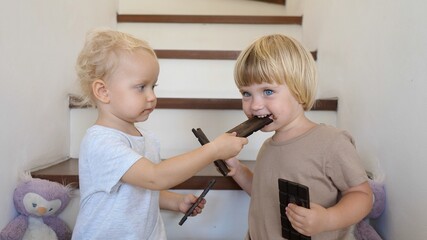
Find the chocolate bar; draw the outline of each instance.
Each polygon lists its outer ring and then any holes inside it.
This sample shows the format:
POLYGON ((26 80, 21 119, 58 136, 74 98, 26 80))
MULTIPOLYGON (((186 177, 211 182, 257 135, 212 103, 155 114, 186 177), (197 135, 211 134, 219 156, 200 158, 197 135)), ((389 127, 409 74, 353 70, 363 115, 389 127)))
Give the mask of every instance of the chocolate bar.
MULTIPOLYGON (((226 132, 229 133, 236 132, 238 137, 248 137, 253 133, 261 129, 266 125, 267 125, 274 121, 268 117, 262 118, 252 117, 226 132)), ((200 128, 194 129, 193 127, 192 131, 194 135, 198 138, 200 144, 203 145, 209 143, 209 140, 200 128)), ((214 163, 219 171, 223 176, 227 176, 229 170, 226 164, 223 160, 215 160, 214 163)))
POLYGON ((280 178, 278 180, 279 193, 280 209, 282 232, 282 237, 291 240, 311 240, 311 237, 302 234, 296 231, 292 226, 286 215, 286 211, 285 209, 288 204, 291 203, 307 208, 310 208, 309 192, 309 188, 307 186, 294 182, 280 178))
POLYGON ((182 218, 179 223, 180 227, 187 219, 189 215, 190 216, 194 210, 200 203, 206 195, 211 188, 212 188, 216 181, 215 179, 211 179, 207 186, 197 199, 195 203, 190 207, 182 218))

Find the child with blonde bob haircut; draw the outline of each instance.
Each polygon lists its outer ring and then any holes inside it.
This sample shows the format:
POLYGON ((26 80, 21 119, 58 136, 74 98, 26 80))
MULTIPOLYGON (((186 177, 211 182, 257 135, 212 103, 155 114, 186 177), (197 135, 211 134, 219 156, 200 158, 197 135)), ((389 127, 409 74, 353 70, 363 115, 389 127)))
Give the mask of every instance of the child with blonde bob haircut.
POLYGON ((261 37, 242 51, 235 66, 235 82, 242 95, 242 108, 247 117, 270 117, 274 121, 262 129, 263 132, 274 132, 273 136, 266 140, 259 151, 253 173, 235 158, 229 159, 227 163, 231 169, 230 175, 251 197, 249 212, 249 227, 246 239, 258 240, 263 239, 282 239, 281 220, 281 210, 285 212, 294 229, 305 236, 311 236, 313 240, 326 240, 353 239, 352 226, 366 216, 372 208, 372 192, 367 181, 367 176, 354 145, 354 141, 348 132, 327 125, 314 123, 305 116, 305 112, 311 109, 315 100, 317 82, 315 63, 310 53, 298 41, 283 35, 276 34, 261 37), (280 209, 278 185, 279 178, 296 182, 308 186, 311 201, 309 209, 291 203, 284 209, 280 209))
MULTIPOLYGON (((91 103, 97 107, 98 117, 94 125, 88 129, 81 144, 79 159, 80 208, 72 238, 77 240, 86 239, 139 239, 149 239, 158 240, 167 239, 159 208, 185 213, 196 200, 195 195, 174 193, 166 190, 193 176, 204 167, 216 160, 236 156, 247 142, 245 138, 238 138, 235 133, 223 134, 210 143, 184 154, 161 161, 159 141, 149 130, 135 127, 135 123, 146 121, 156 106, 157 100, 154 90, 158 80, 159 66, 155 52, 146 42, 127 34, 111 30, 94 30, 88 34, 85 44, 78 57, 76 68, 84 97, 84 103, 91 103)), ((193 212, 193 216, 199 214, 206 203, 204 199, 193 212)))

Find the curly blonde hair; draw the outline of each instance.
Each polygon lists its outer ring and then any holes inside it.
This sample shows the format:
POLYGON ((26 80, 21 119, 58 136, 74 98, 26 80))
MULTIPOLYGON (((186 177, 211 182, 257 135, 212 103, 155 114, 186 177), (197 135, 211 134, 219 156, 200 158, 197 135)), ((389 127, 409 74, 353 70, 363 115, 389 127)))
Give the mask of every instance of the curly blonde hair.
POLYGON ((142 49, 156 57, 154 50, 149 45, 146 41, 136 38, 129 34, 109 29, 96 29, 91 31, 87 34, 85 44, 78 57, 75 67, 83 96, 78 105, 94 105, 94 96, 92 90, 92 84, 96 79, 108 80, 108 78, 116 69, 119 63, 120 55, 124 53, 133 53, 138 50, 142 49))
POLYGON ((311 53, 304 48, 298 41, 290 37, 279 34, 274 34, 261 37, 255 41, 244 50, 240 54, 237 60, 234 71, 234 76, 235 82, 238 88, 254 84, 269 83, 286 84, 295 98, 303 107, 305 111, 310 110, 314 103, 317 89, 317 79, 315 62, 311 53))

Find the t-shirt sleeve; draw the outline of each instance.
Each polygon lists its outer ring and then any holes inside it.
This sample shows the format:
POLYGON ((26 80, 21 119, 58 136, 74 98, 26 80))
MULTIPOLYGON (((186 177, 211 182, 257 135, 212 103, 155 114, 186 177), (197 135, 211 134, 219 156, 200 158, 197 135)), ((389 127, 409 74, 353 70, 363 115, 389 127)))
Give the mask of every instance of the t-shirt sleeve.
POLYGON ((339 190, 343 191, 367 181, 367 175, 365 170, 362 164, 359 156, 355 147, 353 139, 348 132, 343 131, 338 133, 336 137, 332 142, 328 153, 326 169, 327 174, 339 190))
POLYGON ((142 156, 131 148, 129 142, 126 137, 116 134, 99 133, 92 136, 90 140, 91 140, 86 153, 87 155, 87 163, 93 185, 95 191, 99 191, 112 192, 117 191, 121 184, 120 180, 126 172, 136 161, 142 157, 142 156))

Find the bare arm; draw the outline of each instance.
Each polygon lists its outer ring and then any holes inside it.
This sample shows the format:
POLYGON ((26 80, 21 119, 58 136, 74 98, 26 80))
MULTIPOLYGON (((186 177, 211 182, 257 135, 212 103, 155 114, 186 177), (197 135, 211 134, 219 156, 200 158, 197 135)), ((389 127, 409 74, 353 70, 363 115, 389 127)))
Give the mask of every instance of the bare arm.
POLYGON ((373 202, 372 200, 373 198, 372 191, 367 181, 357 186, 351 188, 343 193, 343 196, 339 202, 335 206, 328 208, 329 222, 329 229, 340 229, 349 226, 358 222, 366 216, 371 211, 373 202))
POLYGON ((299 232, 307 236, 311 236, 321 232, 337 230, 347 227, 356 223, 363 219, 372 209, 372 192, 368 182, 365 182, 357 186, 351 188, 344 192, 342 197, 337 204, 327 209, 315 203, 311 203, 311 209, 300 207, 294 204, 290 204, 286 209, 286 213, 293 227, 299 232))
POLYGON ((194 175, 204 167, 214 161, 214 160, 228 158, 237 155, 247 142, 247 139, 235 137, 235 133, 231 134, 225 133, 213 141, 192 151, 164 160, 157 164, 153 163, 149 160, 145 158, 140 159, 126 172, 122 178, 124 182, 141 187, 153 190, 161 190, 168 189, 184 181, 194 175))
POLYGON ((184 195, 173 192, 166 190, 162 190, 161 192, 160 190, 159 203, 159 207, 162 209, 174 211, 179 211, 179 202, 181 202, 183 198, 183 196, 184 195))
POLYGON ((245 192, 249 195, 251 195, 252 184, 253 174, 251 170, 245 165, 241 163, 238 159, 234 158, 233 158, 226 160, 226 162, 230 169, 230 171, 227 176, 231 176, 245 192))

